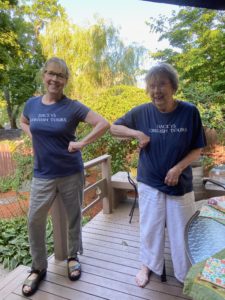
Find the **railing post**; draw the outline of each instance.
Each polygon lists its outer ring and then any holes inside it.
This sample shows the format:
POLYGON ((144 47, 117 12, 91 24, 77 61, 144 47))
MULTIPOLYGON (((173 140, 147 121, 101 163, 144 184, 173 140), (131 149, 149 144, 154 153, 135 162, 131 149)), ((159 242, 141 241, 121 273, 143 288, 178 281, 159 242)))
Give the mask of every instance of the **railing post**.
POLYGON ((53 224, 53 229, 54 249, 55 259, 60 260, 65 260, 67 257, 67 219, 65 210, 64 206, 60 197, 58 194, 55 200, 51 209, 52 220, 53 224))
POLYGON ((107 187, 106 185, 107 196, 103 198, 103 212, 104 214, 108 214, 112 213, 112 196, 111 179, 111 157, 109 156, 108 158, 104 160, 101 164, 102 172, 102 178, 106 178, 107 184, 106 182, 107 187))

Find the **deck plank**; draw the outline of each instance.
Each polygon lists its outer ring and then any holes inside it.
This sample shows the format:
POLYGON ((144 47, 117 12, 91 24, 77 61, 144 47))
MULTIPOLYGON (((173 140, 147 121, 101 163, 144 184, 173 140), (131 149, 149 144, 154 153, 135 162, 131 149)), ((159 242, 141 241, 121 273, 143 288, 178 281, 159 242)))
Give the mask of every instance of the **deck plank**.
MULTIPOLYGON (((82 265, 82 275, 79 281, 74 282, 68 281, 66 261, 56 261, 53 254, 49 259, 49 263, 47 276, 41 284, 36 294, 28 298, 36 300, 57 300, 70 299, 89 300, 104 299, 115 300, 119 299, 126 300, 136 300, 140 299, 153 300, 178 300, 191 299, 182 294, 182 285, 174 278, 168 239, 166 239, 165 248, 165 253, 167 276, 167 282, 162 283, 159 276, 152 274, 149 282, 144 289, 137 287, 134 278, 141 264, 139 260, 139 236, 138 209, 135 209, 135 213, 131 225, 129 222, 129 213, 131 205, 125 202, 120 205, 112 214, 108 215, 100 213, 83 228, 83 238, 84 254, 80 256, 80 261, 82 265)), ((0 284, 0 299, 11 300, 27 299, 22 296, 21 292, 22 284, 27 275, 26 271, 29 267, 20 266, 7 276, 0 284)))
POLYGON ((27 269, 28 268, 24 266, 20 266, 14 270, 7 275, 2 281, 0 285, 0 299, 4 299, 13 292, 16 287, 20 284, 20 280, 22 282, 28 274, 26 273, 27 269))
MULTIPOLYGON (((118 290, 118 282, 126 284, 120 288, 124 289, 128 285, 132 285, 132 289, 134 286, 138 291, 143 290, 136 286, 133 275, 129 275, 123 272, 123 269, 117 272, 113 271, 110 269, 105 269, 102 267, 93 266, 89 264, 83 263, 82 262, 83 272, 81 280, 91 283, 95 283, 100 286, 102 280, 98 281, 99 278, 103 278, 104 287, 107 282, 106 279, 110 279, 112 281, 108 281, 110 288, 116 287, 118 290)), ((182 288, 180 284, 176 287, 174 286, 174 282, 168 278, 168 283, 162 284, 161 283, 158 276, 152 275, 150 283, 145 288, 156 291, 165 292, 172 295, 182 295, 182 288)), ((66 270, 66 263, 60 265, 54 263, 49 264, 49 271, 65 276, 66 270)))

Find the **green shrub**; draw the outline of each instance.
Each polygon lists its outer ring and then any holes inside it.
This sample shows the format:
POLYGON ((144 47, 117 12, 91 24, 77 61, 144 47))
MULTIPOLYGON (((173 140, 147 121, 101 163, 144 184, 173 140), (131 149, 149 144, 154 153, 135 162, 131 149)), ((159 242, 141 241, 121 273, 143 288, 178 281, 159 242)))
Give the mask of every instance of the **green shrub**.
MULTIPOLYGON (((128 167, 126 159, 127 154, 131 152, 136 148, 136 144, 129 140, 119 140, 115 138, 108 132, 107 132, 100 138, 95 142, 90 144, 83 149, 82 153, 83 159, 84 161, 88 161, 102 155, 107 154, 111 155, 112 159, 111 160, 112 175, 119 171, 128 169, 128 167)), ((83 135, 78 137, 81 138, 84 134, 84 137, 87 133, 83 131, 83 135)))
POLYGON ((146 94, 144 89, 142 89, 132 86, 126 86, 123 85, 119 86, 115 86, 108 89, 104 91, 98 96, 94 99, 93 98, 89 99, 89 98, 84 99, 84 104, 88 106, 93 110, 97 112, 106 118, 110 122, 114 121, 123 115, 132 108, 136 106, 144 103, 149 102, 149 98, 146 94))
MULTIPOLYGON (((2 263, 4 268, 7 268, 11 270, 21 264, 23 265, 30 266, 31 264, 31 257, 29 251, 28 229, 27 226, 27 219, 28 218, 24 217, 17 218, 8 220, 0 220, 0 229, 1 227, 0 236, 0 263, 2 263)), ((53 228, 50 216, 47 221, 46 230, 46 240, 47 252, 49 256, 54 252, 53 237, 53 228)), ((85 225, 90 219, 90 217, 84 216, 82 221, 82 225, 85 225)))
POLYGON ((129 164, 130 168, 136 168, 138 167, 139 155, 139 151, 137 150, 133 152, 132 152, 130 156, 129 157, 129 164))
POLYGON ((12 186, 14 185, 14 176, 12 175, 13 176, 1 177, 0 178, 0 192, 3 192, 1 193, 8 192, 6 191, 12 190, 12 186))
POLYGON ((189 85, 182 88, 182 97, 187 100, 195 104, 198 108, 200 112, 202 120, 204 126, 208 128, 212 128, 216 129, 219 134, 222 130, 224 132, 225 123, 224 119, 225 107, 225 96, 222 92, 214 91, 210 85, 205 83, 194 83, 189 85))
MULTIPOLYGON (((13 269, 21 264, 30 266, 31 262, 31 257, 29 251, 29 246, 27 224, 27 219, 28 218, 24 217, 17 218, 8 220, 0 220, 1 233, 0 234, 0 263, 2 263, 5 268, 13 269)), ((46 239, 47 246, 47 250, 49 255, 53 253, 53 234, 52 223, 49 217, 47 222, 46 239)))
POLYGON ((21 141, 20 145, 11 144, 11 148, 15 149, 12 153, 13 159, 15 160, 16 164, 16 169, 13 175, 12 175, 5 177, 1 177, 0 180, 0 192, 6 192, 10 190, 17 191, 21 188, 22 184, 28 180, 31 180, 33 172, 33 162, 32 147, 30 137, 29 139, 26 135, 21 141))
POLYGON ((204 155, 203 154, 202 159, 201 161, 205 172, 208 172, 215 164, 214 160, 213 158, 206 155, 204 155))
MULTIPOLYGON (((149 98, 146 94, 144 90, 133 86, 127 86, 121 85, 112 87, 100 93, 95 99, 91 99, 87 98, 82 102, 86 105, 103 116, 110 122, 114 121, 123 115, 127 112, 132 108, 136 106, 144 103, 149 102, 149 98)), ((83 149, 83 157, 84 161, 90 160, 106 153, 112 156, 111 165, 113 174, 121 170, 127 170, 129 167, 126 159, 127 155, 137 148, 137 143, 133 140, 120 140, 113 137, 108 131, 107 133, 95 142, 88 146, 83 149)), ((91 129, 85 125, 81 124, 78 129, 78 135, 79 139, 86 135, 91 129)))

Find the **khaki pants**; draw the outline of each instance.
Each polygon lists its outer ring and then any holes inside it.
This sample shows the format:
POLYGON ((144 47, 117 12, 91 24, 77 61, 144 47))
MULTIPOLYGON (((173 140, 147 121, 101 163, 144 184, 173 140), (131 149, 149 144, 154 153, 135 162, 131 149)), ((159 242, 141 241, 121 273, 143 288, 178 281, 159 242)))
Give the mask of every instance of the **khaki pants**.
POLYGON ((163 271, 165 239, 165 223, 167 228, 170 244, 172 263, 173 261, 174 275, 180 282, 183 282, 190 267, 190 263, 186 254, 185 249, 184 233, 186 224, 190 218, 196 211, 194 200, 194 191, 181 196, 172 196, 161 192, 149 186, 139 182, 138 184, 140 219, 140 258, 143 264, 155 273, 161 275, 163 271))
POLYGON ((68 256, 75 256, 78 252, 82 255, 83 247, 82 249, 81 220, 81 213, 83 197, 84 179, 83 171, 82 173, 77 173, 71 176, 62 177, 54 179, 49 179, 33 178, 31 186, 30 206, 28 216, 28 224, 30 248, 32 259, 32 268, 40 270, 47 268, 47 255, 45 237, 46 239, 46 223, 49 210, 58 193, 60 194, 67 215, 68 223, 68 256))

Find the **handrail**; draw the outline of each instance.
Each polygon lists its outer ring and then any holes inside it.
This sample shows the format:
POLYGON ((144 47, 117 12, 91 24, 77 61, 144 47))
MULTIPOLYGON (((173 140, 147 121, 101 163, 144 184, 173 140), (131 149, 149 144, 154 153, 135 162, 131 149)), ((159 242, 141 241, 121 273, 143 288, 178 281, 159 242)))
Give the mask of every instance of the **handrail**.
MULTIPOLYGON (((102 178, 84 189, 84 194, 94 189, 96 189, 97 198, 92 201, 87 207, 83 208, 82 213, 86 212, 90 209, 97 203, 102 200, 103 202, 103 213, 110 214, 112 211, 111 182, 111 156, 106 154, 84 163, 84 168, 86 170, 94 166, 101 165, 101 176, 102 178)), ((59 260, 64 260, 67 256, 67 244, 65 240, 65 236, 67 235, 67 228, 66 215, 64 207, 60 197, 58 196, 54 202, 51 211, 52 216, 53 228, 54 246, 55 258, 59 260)))
POLYGON ((84 163, 84 168, 87 169, 94 166, 99 164, 110 158, 111 156, 107 154, 100 156, 96 158, 84 163))

